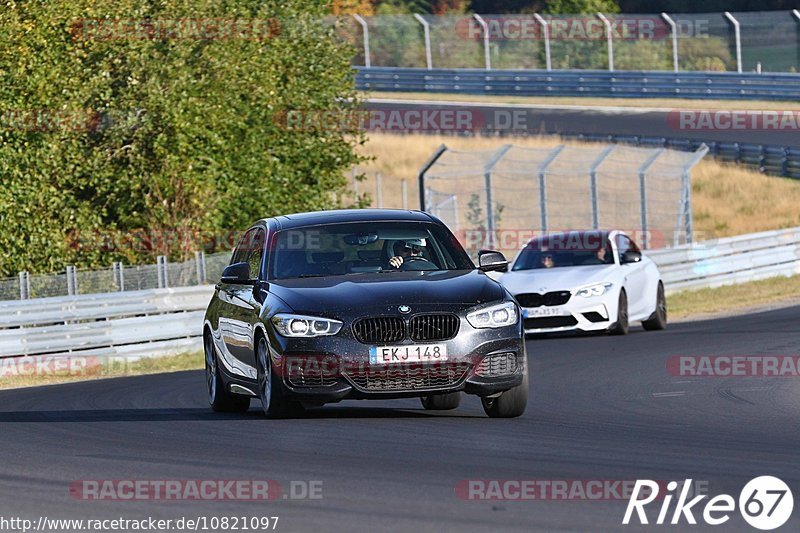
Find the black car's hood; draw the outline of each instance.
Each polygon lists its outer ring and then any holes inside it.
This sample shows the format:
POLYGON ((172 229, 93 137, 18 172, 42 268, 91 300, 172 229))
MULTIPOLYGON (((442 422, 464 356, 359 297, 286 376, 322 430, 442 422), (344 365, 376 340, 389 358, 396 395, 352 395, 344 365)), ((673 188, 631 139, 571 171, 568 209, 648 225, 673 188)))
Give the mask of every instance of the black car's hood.
POLYGON ((341 312, 357 315, 360 311, 391 310, 402 304, 418 308, 440 308, 450 306, 454 310, 502 299, 505 290, 481 271, 461 271, 394 272, 282 280, 270 282, 268 290, 287 303, 295 312, 304 313, 327 312, 326 314, 341 312))

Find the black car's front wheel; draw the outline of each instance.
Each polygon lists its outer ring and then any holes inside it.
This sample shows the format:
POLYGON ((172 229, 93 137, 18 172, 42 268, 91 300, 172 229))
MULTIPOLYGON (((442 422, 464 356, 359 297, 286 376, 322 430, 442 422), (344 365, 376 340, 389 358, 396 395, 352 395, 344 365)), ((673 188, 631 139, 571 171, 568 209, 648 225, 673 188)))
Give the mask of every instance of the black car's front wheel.
POLYGON ((425 396, 420 398, 423 407, 427 410, 451 410, 455 409, 460 405, 461 397, 461 392, 454 392, 452 393, 438 394, 425 396))
POLYGON ((205 373, 209 403, 213 411, 218 412, 246 412, 250 405, 250 401, 249 397, 233 394, 227 391, 225 384, 221 377, 218 363, 212 339, 209 334, 204 334, 205 373))
POLYGON ((257 362, 258 395, 265 415, 270 418, 281 418, 299 414, 303 409, 301 403, 288 400, 284 397, 280 376, 274 371, 265 337, 260 337, 256 350, 257 362))
POLYGON ((512 418, 521 416, 524 412, 527 405, 529 389, 529 382, 527 364, 523 371, 524 373, 522 383, 504 392, 498 396, 493 398, 481 398, 482 405, 486 414, 491 418, 512 418))

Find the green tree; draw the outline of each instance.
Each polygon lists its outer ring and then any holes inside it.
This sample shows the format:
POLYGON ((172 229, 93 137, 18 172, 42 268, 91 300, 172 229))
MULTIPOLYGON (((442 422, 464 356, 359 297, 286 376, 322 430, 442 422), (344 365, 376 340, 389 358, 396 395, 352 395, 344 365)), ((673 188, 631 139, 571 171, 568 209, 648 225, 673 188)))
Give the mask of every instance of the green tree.
POLYGON ((325 2, 304 0, 219 2, 212 0, 77 0, 73 2, 18 2, 7 0, 0 12, 0 91, 0 275, 9 276, 20 270, 51 271, 72 263, 82 266, 108 265, 111 260, 144 261, 161 252, 177 258, 202 245, 200 236, 242 229, 257 218, 288 212, 332 208, 348 203, 345 171, 360 160, 353 149, 365 139, 361 133, 317 125, 289 129, 281 119, 290 109, 309 114, 344 110, 357 103, 350 61, 354 50, 335 37, 333 28, 320 22, 325 12, 325 2), (146 246, 104 248, 93 244, 97 234, 141 231, 183 238, 160 239, 151 250, 146 246), (227 34, 224 26, 214 29, 215 21, 260 29, 258 34, 227 34), (174 34, 147 32, 149 20, 153 28, 172 28, 174 34), (113 18, 129 26, 107 26, 113 18), (73 117, 89 117, 81 123, 73 117))

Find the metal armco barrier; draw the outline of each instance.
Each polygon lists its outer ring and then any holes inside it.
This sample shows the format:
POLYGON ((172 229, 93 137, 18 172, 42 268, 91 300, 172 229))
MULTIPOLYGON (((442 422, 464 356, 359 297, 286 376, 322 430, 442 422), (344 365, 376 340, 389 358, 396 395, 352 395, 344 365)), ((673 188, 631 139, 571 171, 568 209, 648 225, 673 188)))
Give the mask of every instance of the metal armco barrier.
MULTIPOLYGON (((211 286, 192 287, 0 302, 0 357, 12 357, 45 355, 150 357, 200 350, 204 310, 214 290, 211 286)), ((741 283, 770 277, 800 274, 800 227, 705 241, 675 248, 649 251, 648 255, 658 264, 668 293, 686 290, 741 283)))
POLYGON ((202 345, 201 336, 204 311, 211 297, 213 287, 205 285, 184 288, 162 289, 0 302, 0 357, 45 355, 148 356, 166 355, 183 351, 199 351, 202 345))
POLYGON ((615 71, 597 70, 508 70, 396 68, 392 67, 355 67, 357 71, 356 83, 358 90, 532 96, 572 96, 650 98, 669 98, 800 101, 800 74, 786 73, 770 74, 726 72, 615 71))
POLYGON ((699 242, 693 245, 646 252, 658 264, 667 292, 672 293, 684 290, 707 288, 740 283, 773 277, 800 274, 800 228, 783 229, 699 242))

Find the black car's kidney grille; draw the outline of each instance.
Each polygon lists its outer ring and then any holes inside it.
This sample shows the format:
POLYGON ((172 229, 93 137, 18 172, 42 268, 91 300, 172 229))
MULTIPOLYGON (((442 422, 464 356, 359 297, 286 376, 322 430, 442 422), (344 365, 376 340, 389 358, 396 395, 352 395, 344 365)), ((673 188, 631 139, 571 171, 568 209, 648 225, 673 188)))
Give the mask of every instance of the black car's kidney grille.
POLYGON ((372 317, 370 318, 363 318, 354 322, 352 327, 354 335, 358 341, 365 344, 386 343, 397 342, 403 340, 406 335, 405 321, 399 317, 372 317))
POLYGON ((413 341, 438 341, 450 339, 455 336, 459 329, 460 321, 458 316, 450 314, 426 314, 414 316, 409 323, 409 335, 413 341))
POLYGON ((356 372, 348 372, 347 377, 357 388, 366 391, 434 390, 458 386, 464 379, 471 367, 470 363, 458 362, 427 365, 402 365, 372 366, 366 367, 356 372))
POLYGON ((506 375, 515 373, 517 368, 516 359, 516 354, 511 352, 496 354, 485 356, 475 370, 475 374, 482 376, 491 376, 506 375))
POLYGON ((566 304, 569 300, 572 294, 568 291, 553 291, 542 294, 538 293, 526 293, 517 295, 516 298, 519 304, 524 307, 556 306, 566 304))

